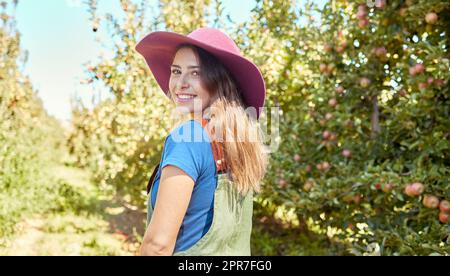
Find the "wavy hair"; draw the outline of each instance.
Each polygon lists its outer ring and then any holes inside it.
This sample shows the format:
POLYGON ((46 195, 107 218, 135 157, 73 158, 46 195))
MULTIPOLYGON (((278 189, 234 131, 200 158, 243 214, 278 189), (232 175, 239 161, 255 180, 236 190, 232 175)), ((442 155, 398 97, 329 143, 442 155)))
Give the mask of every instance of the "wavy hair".
MULTIPOLYGON (((226 166, 229 178, 234 184, 239 192, 244 194, 250 191, 256 192, 260 191, 260 184, 266 173, 268 164, 268 152, 263 142, 263 135, 261 129, 257 120, 245 111, 246 106, 243 99, 236 81, 230 73, 220 61, 205 50, 196 46, 189 44, 183 44, 178 47, 176 52, 183 48, 191 48, 198 56, 201 69, 200 75, 202 83, 209 93, 218 98, 207 108, 210 121, 208 127, 210 130, 210 138, 217 143, 223 152, 226 166)), ((173 95, 169 92, 172 99, 173 101, 173 95)))

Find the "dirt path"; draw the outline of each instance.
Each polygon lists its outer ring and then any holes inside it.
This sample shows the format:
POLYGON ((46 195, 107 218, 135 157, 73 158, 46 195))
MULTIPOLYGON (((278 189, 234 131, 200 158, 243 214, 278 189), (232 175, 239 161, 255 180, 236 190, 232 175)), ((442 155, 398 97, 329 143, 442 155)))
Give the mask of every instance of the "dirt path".
POLYGON ((17 225, 17 234, 11 241, 8 247, 0 251, 0 255, 28 256, 83 255, 136 255, 145 225, 145 213, 133 206, 122 204, 100 192, 89 180, 89 174, 81 169, 62 166, 52 168, 52 173, 56 178, 61 179, 70 185, 84 191, 91 197, 95 199, 95 210, 77 210, 73 212, 52 213, 27 219, 17 225))
POLYGON ((32 256, 37 254, 37 250, 35 246, 39 240, 43 237, 44 233, 40 229, 43 225, 44 221, 38 218, 27 220, 23 222, 18 225, 19 230, 22 234, 15 239, 8 250, 5 255, 10 255, 13 253, 19 256, 32 256))

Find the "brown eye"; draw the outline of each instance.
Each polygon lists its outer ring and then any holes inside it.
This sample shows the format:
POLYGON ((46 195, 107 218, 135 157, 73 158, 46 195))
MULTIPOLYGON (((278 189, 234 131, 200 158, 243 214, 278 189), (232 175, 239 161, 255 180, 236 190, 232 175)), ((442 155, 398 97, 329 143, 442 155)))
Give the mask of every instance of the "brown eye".
POLYGON ((200 73, 198 71, 194 71, 191 73, 195 76, 198 76, 200 73))
POLYGON ((174 69, 170 72, 173 74, 178 74, 181 72, 177 69, 174 69))

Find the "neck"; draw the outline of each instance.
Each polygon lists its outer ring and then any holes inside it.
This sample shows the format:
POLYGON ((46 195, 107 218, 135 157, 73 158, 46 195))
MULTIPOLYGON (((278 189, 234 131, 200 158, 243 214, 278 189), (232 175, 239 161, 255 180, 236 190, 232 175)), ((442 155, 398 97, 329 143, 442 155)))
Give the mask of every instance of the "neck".
POLYGON ((208 108, 199 113, 191 112, 189 117, 191 118, 189 119, 193 119, 201 123, 203 120, 204 119, 208 120, 210 119, 210 115, 209 108, 208 108))
POLYGON ((200 114, 191 112, 189 116, 190 121, 191 120, 194 120, 199 122, 201 123, 204 117, 203 114, 200 114))

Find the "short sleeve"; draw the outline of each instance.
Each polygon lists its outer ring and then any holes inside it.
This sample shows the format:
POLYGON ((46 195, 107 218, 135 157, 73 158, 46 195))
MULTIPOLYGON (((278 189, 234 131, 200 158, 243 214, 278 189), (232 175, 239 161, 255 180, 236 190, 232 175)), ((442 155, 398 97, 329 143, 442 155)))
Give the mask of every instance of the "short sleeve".
POLYGON ((162 169, 169 165, 177 167, 183 171, 193 179, 195 184, 205 170, 207 156, 212 153, 211 146, 205 131, 199 123, 193 121, 189 121, 174 130, 166 139, 161 166, 162 169))

